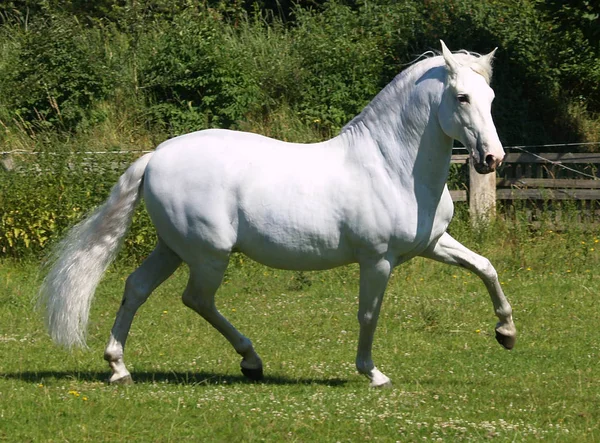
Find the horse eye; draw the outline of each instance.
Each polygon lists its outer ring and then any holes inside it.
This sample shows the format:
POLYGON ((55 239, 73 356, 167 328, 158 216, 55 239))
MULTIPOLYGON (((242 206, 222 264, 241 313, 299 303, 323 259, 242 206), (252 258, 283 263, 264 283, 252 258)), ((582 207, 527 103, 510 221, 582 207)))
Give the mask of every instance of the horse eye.
POLYGON ((462 104, 466 104, 470 103, 470 100, 468 95, 464 94, 460 94, 457 96, 458 102, 462 104))

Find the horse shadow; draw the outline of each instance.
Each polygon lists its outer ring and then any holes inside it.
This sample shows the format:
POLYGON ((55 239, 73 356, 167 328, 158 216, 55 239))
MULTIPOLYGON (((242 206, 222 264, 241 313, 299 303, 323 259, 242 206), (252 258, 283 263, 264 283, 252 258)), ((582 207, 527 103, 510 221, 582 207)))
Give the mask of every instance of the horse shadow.
MULTIPOLYGON (((266 376, 260 381, 251 381, 242 375, 221 374, 208 372, 171 371, 156 371, 148 372, 143 371, 131 373, 135 384, 153 384, 192 385, 250 385, 255 384, 280 386, 285 385, 319 385, 333 387, 340 387, 346 384, 349 380, 336 378, 330 379, 304 378, 294 378, 282 376, 266 376)), ((22 381, 39 384, 53 380, 57 381, 66 380, 91 383, 98 382, 108 384, 109 373, 98 371, 24 371, 11 373, 0 373, 0 378, 22 381)))

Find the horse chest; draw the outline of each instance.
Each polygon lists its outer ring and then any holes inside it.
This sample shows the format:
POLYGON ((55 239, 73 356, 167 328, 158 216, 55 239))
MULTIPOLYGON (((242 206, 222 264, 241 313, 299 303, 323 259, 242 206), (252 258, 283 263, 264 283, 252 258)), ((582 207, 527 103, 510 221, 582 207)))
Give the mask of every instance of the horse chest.
POLYGON ((432 196, 431 193, 418 192, 399 202, 393 216, 394 222, 390 233, 389 248, 395 255, 412 254, 416 255, 425 249, 445 232, 453 214, 453 203, 448 191, 444 187, 444 191, 438 192, 439 197, 432 196))

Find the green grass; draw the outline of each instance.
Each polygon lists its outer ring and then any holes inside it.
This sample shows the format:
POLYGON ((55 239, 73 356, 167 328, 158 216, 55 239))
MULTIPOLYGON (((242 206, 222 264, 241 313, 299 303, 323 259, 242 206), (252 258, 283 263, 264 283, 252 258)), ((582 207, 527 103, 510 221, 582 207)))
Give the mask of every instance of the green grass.
POLYGON ((355 266, 324 272, 303 274, 266 269, 235 255, 217 300, 220 310, 253 341, 265 364, 265 382, 257 384, 247 382, 239 371, 239 357, 219 334, 179 301, 187 274, 183 267, 156 292, 140 310, 132 327, 125 358, 137 384, 128 387, 106 385, 109 370, 101 355, 119 304, 124 280, 133 267, 122 263, 112 268, 97 291, 89 329, 89 350, 70 353, 52 344, 30 302, 38 280, 36 265, 0 261, 0 440, 15 441, 365 441, 485 441, 600 441, 600 379, 597 374, 600 345, 598 294, 600 253, 596 238, 584 234, 469 232, 456 233, 494 261, 513 307, 519 335, 514 351, 504 351, 492 335, 496 319, 482 283, 466 271, 419 259, 399 267, 390 283, 376 336, 374 358, 379 368, 393 379, 393 390, 373 390, 353 368, 358 330, 356 318, 358 270, 355 266))

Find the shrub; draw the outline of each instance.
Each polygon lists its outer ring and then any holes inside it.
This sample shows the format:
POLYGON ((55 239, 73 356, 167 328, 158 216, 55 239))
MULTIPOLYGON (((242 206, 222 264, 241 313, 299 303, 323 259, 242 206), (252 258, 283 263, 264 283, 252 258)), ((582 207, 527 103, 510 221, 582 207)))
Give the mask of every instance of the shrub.
MULTIPOLYGON (((57 146, 48 144, 52 152, 39 151, 36 156, 24 156, 16 161, 16 170, 0 172, 0 254, 15 258, 38 257, 42 255, 47 246, 58 240, 65 232, 107 198, 112 187, 129 164, 137 157, 136 153, 127 154, 97 155, 71 153, 67 151, 57 152, 57 146)), ((125 256, 142 257, 150 251, 155 242, 155 232, 145 211, 136 211, 132 228, 125 242, 125 256)))
POLYGON ((172 136, 196 130, 212 127, 231 127, 247 113, 250 106, 258 101, 259 88, 246 67, 241 65, 241 60, 233 58, 231 53, 225 53, 223 26, 218 15, 210 10, 204 9, 199 11, 189 10, 177 17, 173 22, 157 24, 140 48, 140 85, 147 93, 150 100, 149 113, 153 121, 167 128, 172 136))
POLYGON ((8 95, 5 99, 10 112, 39 130, 58 130, 73 131, 87 127, 102 119, 102 115, 96 113, 95 103, 109 96, 115 82, 114 75, 103 44, 103 35, 100 29, 86 30, 81 27, 75 18, 58 17, 33 20, 19 35, 20 49, 15 63, 10 66, 5 66, 8 87, 3 88, 8 95))
POLYGON ((327 133, 335 135, 339 129, 360 112, 365 105, 379 92, 384 55, 372 33, 360 12, 331 1, 319 15, 299 9, 296 10, 296 28, 292 31, 294 50, 303 63, 298 74, 303 81, 300 96, 293 100, 299 114, 307 124, 317 124, 327 133))

